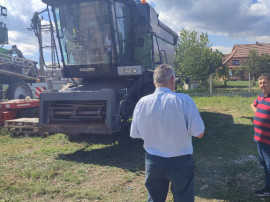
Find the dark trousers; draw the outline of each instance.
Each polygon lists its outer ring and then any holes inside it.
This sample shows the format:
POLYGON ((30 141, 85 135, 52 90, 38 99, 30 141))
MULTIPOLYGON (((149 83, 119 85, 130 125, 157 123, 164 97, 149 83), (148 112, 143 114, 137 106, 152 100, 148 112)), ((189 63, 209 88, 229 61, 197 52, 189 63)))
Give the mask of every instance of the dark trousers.
POLYGON ((261 165, 263 166, 265 174, 265 188, 267 188, 270 192, 270 145, 260 142, 257 143, 259 157, 261 165))
POLYGON ((153 155, 146 153, 145 162, 146 178, 145 185, 148 191, 148 202, 165 202, 167 195, 169 187, 169 183, 171 182, 171 189, 173 196, 175 202, 194 202, 194 185, 193 181, 194 175, 194 161, 192 155, 187 155, 176 157, 166 158, 153 155))

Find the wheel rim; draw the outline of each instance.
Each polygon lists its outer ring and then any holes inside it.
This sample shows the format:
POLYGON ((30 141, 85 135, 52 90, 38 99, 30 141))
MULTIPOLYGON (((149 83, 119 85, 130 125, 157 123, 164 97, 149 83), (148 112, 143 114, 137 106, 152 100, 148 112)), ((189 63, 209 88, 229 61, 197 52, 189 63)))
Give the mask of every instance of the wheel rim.
POLYGON ((29 90, 26 86, 20 85, 16 87, 18 88, 15 89, 14 96, 15 99, 23 99, 27 97, 27 96, 31 97, 29 90))

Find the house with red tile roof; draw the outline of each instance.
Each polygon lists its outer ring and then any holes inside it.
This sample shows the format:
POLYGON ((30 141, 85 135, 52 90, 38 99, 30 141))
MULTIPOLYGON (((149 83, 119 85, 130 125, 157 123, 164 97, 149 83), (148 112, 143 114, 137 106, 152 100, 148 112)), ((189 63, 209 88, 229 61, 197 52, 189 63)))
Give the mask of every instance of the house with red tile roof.
POLYGON ((238 44, 234 45, 232 50, 230 54, 228 54, 224 55, 223 62, 229 69, 230 76, 230 80, 243 80, 248 79, 248 75, 246 72, 245 74, 240 76, 235 73, 236 68, 239 67, 244 64, 244 62, 249 56, 250 50, 254 50, 257 51, 258 55, 266 54, 270 55, 270 43, 260 43, 256 42, 255 44, 238 44))

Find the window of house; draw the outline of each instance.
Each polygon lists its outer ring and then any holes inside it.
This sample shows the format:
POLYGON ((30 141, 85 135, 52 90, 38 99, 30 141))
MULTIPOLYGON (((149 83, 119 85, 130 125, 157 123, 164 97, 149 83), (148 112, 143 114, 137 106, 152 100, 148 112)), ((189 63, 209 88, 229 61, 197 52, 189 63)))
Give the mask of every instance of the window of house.
POLYGON ((238 66, 239 64, 239 60, 233 60, 232 63, 233 65, 238 66))

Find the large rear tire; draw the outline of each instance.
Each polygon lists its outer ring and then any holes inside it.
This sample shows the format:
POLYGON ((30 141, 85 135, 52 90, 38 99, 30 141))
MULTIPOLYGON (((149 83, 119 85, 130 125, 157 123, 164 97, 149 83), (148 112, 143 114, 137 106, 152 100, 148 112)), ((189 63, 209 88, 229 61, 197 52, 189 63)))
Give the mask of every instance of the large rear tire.
POLYGON ((9 84, 9 86, 6 92, 6 98, 9 99, 23 99, 27 97, 28 95, 31 99, 32 97, 32 95, 30 87, 23 81, 18 81, 11 84, 9 84))

